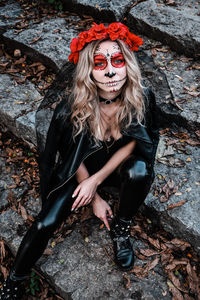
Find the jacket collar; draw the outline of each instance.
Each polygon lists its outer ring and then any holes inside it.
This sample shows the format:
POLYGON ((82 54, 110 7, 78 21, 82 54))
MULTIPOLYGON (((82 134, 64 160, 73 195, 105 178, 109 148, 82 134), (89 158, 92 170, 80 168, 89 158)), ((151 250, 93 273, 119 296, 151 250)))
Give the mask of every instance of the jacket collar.
POLYGON ((153 144, 153 143, 147 132, 146 127, 143 125, 142 125, 135 121, 132 121, 132 122, 129 127, 125 130, 122 131, 122 134, 125 135, 130 136, 134 138, 148 143, 153 144))

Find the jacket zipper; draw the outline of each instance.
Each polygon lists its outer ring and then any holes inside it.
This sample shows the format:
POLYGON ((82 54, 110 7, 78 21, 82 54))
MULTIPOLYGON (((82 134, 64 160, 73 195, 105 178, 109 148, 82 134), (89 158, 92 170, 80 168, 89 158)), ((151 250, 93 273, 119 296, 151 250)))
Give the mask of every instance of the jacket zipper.
MULTIPOLYGON (((59 189, 69 181, 75 174, 77 170, 65 181, 65 182, 51 191, 49 193, 46 198, 48 201, 49 196, 55 191, 59 189)), ((104 147, 102 145, 101 147, 92 152, 87 155, 82 159, 81 163, 92 154, 98 151, 104 147)))

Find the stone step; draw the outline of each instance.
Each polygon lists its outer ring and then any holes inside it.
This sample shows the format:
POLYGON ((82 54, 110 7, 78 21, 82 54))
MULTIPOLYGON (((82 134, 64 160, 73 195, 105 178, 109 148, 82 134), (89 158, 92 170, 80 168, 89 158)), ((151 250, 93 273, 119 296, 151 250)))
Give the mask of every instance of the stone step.
POLYGON ((6 74, 1 74, 0 77, 1 82, 0 89, 1 100, 0 105, 0 115, 1 125, 5 126, 8 130, 25 141, 31 146, 35 146, 37 143, 36 139, 35 120, 35 115, 38 107, 43 97, 41 95, 32 83, 27 80, 23 85, 17 85, 11 76, 6 74))
MULTIPOLYGON (((139 279, 132 274, 127 275, 131 281, 128 290, 125 286, 126 281, 124 277, 125 273, 122 273, 112 262, 106 254, 105 249, 109 250, 111 243, 108 233, 105 229, 101 230, 94 220, 88 222, 93 231, 86 242, 80 233, 80 228, 78 225, 69 236, 67 236, 63 242, 58 244, 53 249, 49 244, 52 254, 48 256, 44 255, 37 264, 37 268, 49 281, 55 288, 60 295, 65 299, 81 300, 92 299, 135 299, 139 296, 146 300, 155 300, 162 299, 162 294, 165 294, 164 300, 171 300, 166 279, 164 275, 160 264, 157 265, 151 273, 151 270, 146 278, 139 279)), ((6 242, 15 254, 22 238, 17 233, 17 229, 23 227, 23 221, 18 214, 10 210, 0 215, 1 236, 6 242)), ((132 238, 133 248, 138 249, 145 248, 145 244, 132 238)), ((148 261, 143 261, 136 259, 135 264, 142 267, 148 261)))
MULTIPOLYGON (((165 4, 155 3, 158 1, 152 0, 149 0, 140 2, 130 10, 127 19, 127 24, 132 28, 137 28, 137 31, 151 38, 170 46, 174 50, 178 53, 181 53, 190 57, 199 57, 200 51, 200 41, 199 37, 200 27, 200 21, 198 7, 198 2, 194 1, 194 3, 190 5, 198 8, 196 10, 183 9, 178 10, 172 7, 166 6, 165 4)), ((185 6, 187 6, 187 2, 185 2, 185 6)), ((182 7, 181 5, 178 7, 182 7)))
POLYGON ((112 0, 108 1, 104 0, 98 2, 98 4, 96 0, 86 1, 88 0, 81 0, 71 1, 65 0, 63 1, 64 7, 67 11, 68 10, 78 13, 81 11, 82 13, 83 14, 91 16, 96 20, 99 22, 107 22, 109 23, 117 21, 122 21, 122 20, 130 6, 132 5, 132 1, 128 0, 122 0, 124 1, 116 0, 112 0))
POLYGON ((147 215, 155 217, 166 231, 171 233, 172 235, 188 241, 200 255, 200 221, 199 217, 200 209, 200 148, 196 146, 187 145, 187 138, 185 138, 185 143, 183 137, 178 138, 174 136, 162 136, 159 145, 157 156, 157 161, 155 168, 156 177, 151 190, 145 201, 146 210, 144 210, 147 215), (173 140, 173 144, 168 146, 168 144, 173 140), (176 207, 176 204, 182 205, 176 207))
POLYGON ((0 7, 0 34, 1 34, 6 31, 19 22, 18 18, 23 12, 23 10, 18 2, 14 0, 9 0, 7 1, 6 1, 5 5, 0 7))
MULTIPOLYGON (((160 45, 155 49, 158 49, 156 55, 152 55, 151 50, 145 50, 149 46, 144 46, 144 51, 139 51, 137 54, 144 80, 153 90, 155 94, 157 106, 160 112, 160 123, 161 127, 173 127, 175 124, 179 127, 183 127, 192 132, 200 129, 200 117, 198 113, 200 109, 199 71, 199 64, 192 59, 188 60, 185 56, 179 56, 174 52, 173 52, 168 49, 160 45)), ((150 47, 154 49, 154 42, 150 47)), ((145 36, 143 41, 147 41, 145 36)))
MULTIPOLYGON (((6 44, 8 48, 14 49, 19 48, 25 54, 29 56, 32 60, 36 61, 40 61, 44 64, 51 68, 56 72, 60 69, 62 65, 68 61, 68 57, 70 53, 69 45, 72 38, 77 35, 77 30, 74 29, 74 26, 70 25, 70 21, 63 18, 56 17, 58 18, 44 19, 41 23, 37 24, 33 24, 26 29, 20 32, 16 36, 15 29, 11 29, 5 32, 2 37, 2 42, 6 44)), ((74 16, 70 18, 77 22, 81 19, 74 16)))

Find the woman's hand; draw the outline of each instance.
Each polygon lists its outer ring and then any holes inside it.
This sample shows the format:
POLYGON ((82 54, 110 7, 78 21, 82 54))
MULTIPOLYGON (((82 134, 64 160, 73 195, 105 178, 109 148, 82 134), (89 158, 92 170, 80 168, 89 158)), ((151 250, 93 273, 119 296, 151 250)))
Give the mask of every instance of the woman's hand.
POLYGON ((93 211, 93 212, 98 218, 102 220, 109 231, 110 231, 110 225, 109 227, 108 217, 113 218, 113 214, 111 208, 105 200, 103 200, 96 192, 94 199, 92 203, 93 211))
POLYGON ((96 192, 97 186, 98 186, 97 181, 95 176, 92 176, 84 180, 80 183, 79 184, 73 193, 72 198, 73 198, 77 197, 72 206, 72 210, 77 209, 82 206, 89 204, 92 200, 96 192))

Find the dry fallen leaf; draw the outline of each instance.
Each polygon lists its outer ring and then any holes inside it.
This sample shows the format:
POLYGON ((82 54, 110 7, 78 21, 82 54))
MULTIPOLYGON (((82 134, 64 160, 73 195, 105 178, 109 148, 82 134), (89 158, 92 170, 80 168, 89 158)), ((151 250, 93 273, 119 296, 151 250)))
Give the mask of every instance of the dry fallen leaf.
POLYGON ((155 248, 160 249, 161 248, 160 245, 160 243, 158 239, 154 239, 150 237, 148 237, 148 240, 152 246, 153 245, 155 248))
POLYGON ((189 262, 188 263, 186 267, 186 270, 189 277, 189 285, 191 292, 197 294, 198 296, 198 300, 200 299, 200 286, 199 288, 200 281, 194 269, 194 266, 193 268, 189 262))
POLYGON ((7 268, 1 265, 0 266, 0 270, 3 275, 4 279, 5 280, 8 276, 9 272, 7 268))
POLYGON ((163 252, 165 253, 162 253, 161 257, 161 261, 162 265, 165 265, 172 262, 174 259, 173 255, 169 252, 167 253, 163 252))
POLYGON ((28 219, 28 215, 26 210, 24 206, 21 205, 21 203, 19 203, 19 207, 21 214, 22 218, 26 221, 28 219))
POLYGON ((166 0, 165 3, 167 5, 171 6, 175 6, 178 4, 173 0, 166 0))
POLYGON ((181 259, 179 260, 175 259, 165 267, 165 270, 170 271, 174 270, 178 265, 187 265, 188 261, 187 259, 181 259))
POLYGON ((0 258, 1 262, 4 258, 6 253, 5 252, 5 247, 4 242, 2 239, 0 242, 0 254, 1 254, 0 258))
POLYGON ((127 280, 126 284, 125 285, 126 289, 130 289, 131 285, 131 281, 129 276, 125 274, 123 276, 125 280, 127 280))
POLYGON ((168 277, 173 284, 178 290, 183 292, 187 292, 186 289, 183 288, 183 286, 180 281, 178 277, 174 275, 175 274, 171 271, 169 272, 168 273, 168 277))
POLYGON ((184 300, 184 299, 180 291, 169 281, 167 283, 169 287, 169 291, 171 292, 173 296, 173 300, 184 300))
POLYGON ((148 272, 156 266, 159 262, 160 258, 158 257, 155 258, 155 259, 149 262, 145 265, 144 271, 147 272, 148 272))
POLYGON ((46 248, 43 254, 46 255, 52 255, 53 253, 52 249, 46 248))
POLYGON ((184 200, 180 201, 177 203, 172 204, 167 206, 167 210, 170 210, 174 208, 179 207, 183 205, 187 202, 187 200, 184 200))
POLYGON ((32 44, 38 41, 41 37, 42 36, 37 36, 39 37, 36 37, 30 42, 27 44, 32 44))
POLYGON ((177 248, 182 251, 186 251, 184 250, 187 248, 192 246, 187 242, 181 239, 175 238, 170 241, 167 241, 166 243, 167 247, 168 247, 172 249, 177 250, 177 248))
POLYGON ((159 252, 152 249, 140 249, 140 251, 143 255, 147 256, 147 257, 156 255, 161 254, 159 252))

